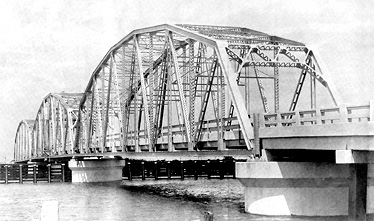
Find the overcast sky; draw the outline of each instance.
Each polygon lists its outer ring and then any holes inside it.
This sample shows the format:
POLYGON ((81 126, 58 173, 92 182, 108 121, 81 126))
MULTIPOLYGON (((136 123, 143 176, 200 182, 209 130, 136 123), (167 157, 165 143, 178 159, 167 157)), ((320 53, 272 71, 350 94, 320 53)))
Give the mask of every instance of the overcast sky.
POLYGON ((0 2, 0 74, 1 78, 0 89, 0 163, 6 158, 13 159, 13 147, 17 126, 22 119, 34 119, 43 98, 50 92, 83 92, 94 69, 110 47, 134 29, 166 23, 174 24, 179 23, 220 25, 245 27, 312 45, 319 49, 321 55, 345 103, 360 101, 365 102, 374 98, 374 94, 371 88, 374 84, 373 72, 374 68, 374 40, 374 1, 368 0, 358 1, 333 1, 321 0, 317 1, 285 0, 274 1, 258 0, 190 1, 163 0, 153 1, 139 0, 135 1, 118 0, 98 1, 88 0, 66 1, 47 1, 43 0, 21 1, 10 0, 0 2))

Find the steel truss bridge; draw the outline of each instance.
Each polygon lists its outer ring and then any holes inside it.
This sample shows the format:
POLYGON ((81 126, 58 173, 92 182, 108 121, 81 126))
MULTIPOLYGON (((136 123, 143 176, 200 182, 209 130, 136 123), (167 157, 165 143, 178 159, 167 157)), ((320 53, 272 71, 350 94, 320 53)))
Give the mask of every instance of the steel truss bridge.
MULTIPOLYGON (((246 158, 251 155, 260 157, 262 149, 301 149, 290 143, 291 138, 306 137, 308 141, 307 145, 312 146, 313 138, 319 137, 350 135, 347 131, 322 130, 317 126, 345 125, 360 120, 361 123, 373 120, 369 103, 358 106, 343 106, 335 87, 319 58, 316 50, 301 43, 246 28, 218 26, 190 25, 172 25, 165 24, 133 31, 112 47, 109 50, 93 72, 83 93, 51 93, 44 98, 34 120, 21 120, 15 137, 14 154, 15 162, 38 161, 48 159, 59 161, 64 159, 90 157, 112 157, 142 159, 174 159, 193 158, 198 159, 230 156, 236 158, 246 158)), ((321 144, 317 149, 332 149, 321 144)))

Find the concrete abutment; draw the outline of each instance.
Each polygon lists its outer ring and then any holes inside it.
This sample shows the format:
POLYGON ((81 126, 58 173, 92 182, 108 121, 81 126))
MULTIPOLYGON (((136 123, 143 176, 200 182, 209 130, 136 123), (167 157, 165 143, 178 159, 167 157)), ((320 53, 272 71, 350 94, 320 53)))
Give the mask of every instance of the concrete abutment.
POLYGON ((240 162, 236 164, 236 176, 244 187, 245 203, 245 211, 250 213, 264 215, 286 215, 309 216, 345 216, 349 215, 349 220, 365 220, 364 214, 370 214, 374 213, 374 184, 372 181, 374 177, 374 164, 343 164, 312 162, 240 162))

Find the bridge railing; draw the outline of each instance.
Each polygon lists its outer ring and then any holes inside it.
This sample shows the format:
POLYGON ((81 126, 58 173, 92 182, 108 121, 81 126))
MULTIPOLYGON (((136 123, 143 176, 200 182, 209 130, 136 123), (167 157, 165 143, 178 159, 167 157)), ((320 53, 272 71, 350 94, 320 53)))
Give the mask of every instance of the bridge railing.
MULTIPOLYGON (((237 121, 237 117, 232 117, 228 118, 222 118, 222 122, 218 122, 217 119, 215 119, 207 120, 203 121, 201 131, 203 133, 218 132, 219 130, 218 124, 219 126, 219 124, 223 125, 224 130, 238 130, 240 129, 240 125, 237 121), (233 122, 229 125, 226 125, 228 121, 233 122)), ((175 125, 165 126, 160 129, 159 137, 166 136, 167 136, 169 132, 169 128, 170 128, 170 132, 174 135, 185 135, 185 132, 186 133, 184 124, 177 124, 175 125)), ((139 139, 146 138, 145 130, 139 130, 138 132, 139 134, 139 139)), ((127 134, 128 137, 134 137, 135 135, 135 131, 129 131, 127 134)), ((198 122, 196 122, 197 126, 198 122)), ((107 135, 107 139, 109 139, 108 137, 107 135)))
POLYGON ((330 108, 314 109, 302 111, 302 110, 293 111, 278 113, 271 113, 267 114, 261 113, 260 116, 260 127, 274 127, 291 126, 314 125, 334 124, 339 123, 353 123, 374 121, 374 101, 370 101, 370 104, 358 105, 341 105, 338 107, 330 108))
MULTIPOLYGON (((319 125, 362 122, 374 121, 374 102, 369 102, 371 103, 360 105, 342 105, 338 107, 328 108, 320 108, 308 110, 300 110, 277 113, 260 113, 259 122, 259 127, 275 127, 296 126, 319 125)), ((218 125, 222 125, 224 131, 230 131, 239 135, 234 138, 241 139, 240 132, 240 126, 236 117, 231 117, 222 119, 221 123, 214 119, 206 120, 202 122, 201 133, 204 134, 210 134, 219 133, 219 129, 218 125)), ((160 128, 158 135, 158 143, 162 143, 166 142, 170 132, 174 142, 180 142, 184 143, 188 141, 185 137, 185 125, 176 124, 160 128)), ((112 141, 114 146, 119 146, 120 136, 119 132, 114 134, 108 134, 106 138, 108 144, 112 141)), ((139 140, 141 145, 147 145, 146 141, 147 135, 145 130, 141 129, 138 133, 139 140)), ((131 146, 135 144, 135 131, 129 131, 127 134, 128 141, 127 145, 131 146)), ((204 141, 207 137, 203 135, 201 141, 204 141)), ((253 124, 253 116, 250 114, 250 118, 253 124)))

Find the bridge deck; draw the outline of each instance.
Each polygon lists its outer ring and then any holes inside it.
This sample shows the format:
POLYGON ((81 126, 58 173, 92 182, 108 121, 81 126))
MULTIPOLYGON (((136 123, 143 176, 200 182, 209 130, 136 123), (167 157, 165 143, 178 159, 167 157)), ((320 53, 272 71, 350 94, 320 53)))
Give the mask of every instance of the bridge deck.
MULTIPOLYGON (((99 158, 108 159, 112 158, 123 159, 142 160, 149 161, 163 160, 168 161, 179 160, 183 161, 190 160, 217 160, 226 158, 231 157, 240 160, 244 160, 249 158, 247 157, 253 153, 249 150, 234 150, 236 151, 229 150, 224 151, 195 151, 191 152, 187 151, 165 152, 113 152, 99 153, 77 154, 69 154, 59 155, 48 157, 52 160, 56 160, 57 161, 67 159, 92 159, 99 158)), ((32 161, 44 161, 47 157, 35 157, 30 159, 32 161)))
MULTIPOLYGON (((174 134, 172 142, 168 142, 167 132, 162 132, 163 136, 159 138, 156 147, 156 151, 149 152, 148 145, 145 138, 144 131, 139 131, 139 150, 135 152, 135 144, 129 142, 127 146, 127 151, 121 152, 119 146, 119 134, 113 135, 107 137, 108 145, 103 152, 91 148, 92 152, 78 153, 52 153, 48 156, 37 156, 30 159, 32 161, 40 161, 49 158, 56 160, 76 158, 112 158, 142 160, 197 160, 220 159, 227 157, 232 157, 236 159, 248 159, 250 155, 260 152, 260 149, 269 150, 341 150, 370 151, 374 150, 374 115, 373 108, 374 102, 363 105, 347 105, 331 108, 304 110, 306 111, 294 111, 278 113, 265 113, 250 115, 252 122, 256 115, 258 119, 258 126, 254 127, 255 133, 254 141, 255 145, 254 149, 248 151, 243 138, 236 117, 226 118, 224 127, 225 131, 223 138, 224 146, 223 150, 218 149, 218 130, 213 121, 204 121, 201 141, 196 144, 196 149, 192 151, 188 151, 188 143, 182 136, 177 133, 174 134), (225 123, 231 120, 231 126, 225 123)), ((172 127, 176 130, 183 125, 173 125, 172 127)), ((163 130, 169 130, 166 126, 163 130)))

